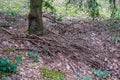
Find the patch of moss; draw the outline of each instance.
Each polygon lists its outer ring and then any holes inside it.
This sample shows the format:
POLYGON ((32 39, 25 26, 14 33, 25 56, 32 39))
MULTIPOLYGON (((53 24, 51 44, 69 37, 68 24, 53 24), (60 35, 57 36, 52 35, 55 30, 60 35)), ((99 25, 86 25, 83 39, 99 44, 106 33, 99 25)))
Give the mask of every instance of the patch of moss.
POLYGON ((28 33, 30 34, 35 33, 35 30, 33 29, 28 29, 28 33))
POLYGON ((2 54, 6 53, 15 52, 15 50, 11 48, 7 48, 7 49, 2 50, 1 54, 2 52, 2 54))
POLYGON ((61 72, 50 70, 46 68, 41 68, 41 71, 43 75, 43 80, 65 80, 65 74, 61 72))

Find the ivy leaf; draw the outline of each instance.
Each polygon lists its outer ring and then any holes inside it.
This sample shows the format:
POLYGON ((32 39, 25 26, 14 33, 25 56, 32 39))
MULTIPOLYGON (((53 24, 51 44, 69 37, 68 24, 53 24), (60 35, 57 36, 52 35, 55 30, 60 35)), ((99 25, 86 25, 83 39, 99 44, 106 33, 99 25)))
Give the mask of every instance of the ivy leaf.
POLYGON ((90 77, 83 76, 78 73, 76 74, 75 74, 78 78, 88 80, 92 80, 92 78, 90 77))
POLYGON ((87 76, 86 80, 92 80, 92 78, 88 77, 87 76))
POLYGON ((16 65, 20 64, 20 63, 22 59, 22 58, 23 57, 19 56, 18 55, 16 65))
POLYGON ((34 59, 35 62, 38 62, 40 57, 38 54, 28 51, 27 54, 29 57, 30 58, 34 59))
POLYGON ((109 71, 103 71, 101 75, 103 76, 107 76, 111 74, 111 72, 109 71))
POLYGON ((98 76, 103 77, 107 76, 112 72, 108 71, 104 71, 98 70, 93 69, 92 72, 96 74, 98 76))

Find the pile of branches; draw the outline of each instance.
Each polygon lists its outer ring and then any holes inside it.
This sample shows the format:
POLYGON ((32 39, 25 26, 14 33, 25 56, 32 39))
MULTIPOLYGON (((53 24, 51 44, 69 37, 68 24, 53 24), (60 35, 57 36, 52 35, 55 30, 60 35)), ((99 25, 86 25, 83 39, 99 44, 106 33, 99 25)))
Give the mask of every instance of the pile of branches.
POLYGON ((47 60, 48 64, 49 62, 49 61, 58 59, 61 60, 61 57, 59 56, 61 55, 63 55, 65 59, 69 60, 70 61, 69 63, 73 70, 76 74, 76 70, 74 70, 78 68, 73 68, 76 67, 79 67, 76 65, 80 65, 78 64, 80 60, 81 62, 81 60, 85 62, 86 64, 91 65, 91 67, 97 68, 97 69, 101 67, 101 63, 97 61, 92 59, 92 55, 97 53, 98 52, 94 51, 91 49, 82 45, 78 45, 78 44, 73 42, 69 42, 69 40, 63 36, 61 35, 56 34, 52 32, 50 32, 49 35, 44 36, 32 35, 28 35, 25 37, 16 37, 12 38, 12 39, 24 41, 28 41, 33 44, 36 48, 32 49, 18 49, 18 48, 15 50, 30 50, 36 52, 41 55, 43 59, 47 60), (76 64, 73 66, 75 67, 73 67, 72 67, 73 65, 71 64, 76 64), (60 53, 60 55, 59 55, 58 53, 60 53))

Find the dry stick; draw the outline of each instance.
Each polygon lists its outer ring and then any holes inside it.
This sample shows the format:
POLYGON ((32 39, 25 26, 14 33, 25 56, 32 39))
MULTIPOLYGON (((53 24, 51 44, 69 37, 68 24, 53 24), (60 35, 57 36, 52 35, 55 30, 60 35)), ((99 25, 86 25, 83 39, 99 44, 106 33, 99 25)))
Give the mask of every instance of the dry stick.
POLYGON ((49 53, 47 54, 49 54, 54 57, 55 57, 50 50, 45 48, 43 45, 39 45, 39 44, 32 41, 29 41, 35 45, 37 45, 37 47, 39 47, 43 49, 45 51, 49 53))
MULTIPOLYGON (((26 40, 32 42, 33 44, 38 45, 38 43, 35 43, 35 42, 41 42, 41 43, 44 43, 44 42, 48 44, 53 45, 52 43, 50 43, 49 41, 46 41, 47 40, 41 39, 42 40, 30 39, 30 38, 23 38, 23 37, 14 37, 13 39, 21 39, 21 40, 26 40)), ((11 39, 12 39, 12 38, 11 39)))
POLYGON ((15 39, 20 39, 18 40, 22 39, 20 40, 26 40, 32 43, 38 47, 42 48, 44 50, 53 56, 51 51, 46 49, 44 46, 40 45, 37 43, 36 42, 41 40, 30 39, 28 38, 12 38, 15 39))
MULTIPOLYGON (((60 46, 61 47, 62 46, 57 40, 53 39, 49 39, 44 37, 45 38, 41 37, 40 37, 36 35, 34 35, 35 36, 39 39, 41 39, 36 41, 38 41, 47 43, 49 45, 54 46, 58 46, 56 47, 60 46), (52 41, 52 42, 51 43, 51 41, 52 41), (52 43, 53 42, 55 43, 52 43), (58 44, 60 45, 57 45, 58 44)), ((33 36, 33 35, 30 36, 34 37, 33 36)), ((63 46, 63 47, 64 47, 65 46, 63 46)))
MULTIPOLYGON (((40 40, 41 42, 41 40, 48 43, 48 41, 52 41, 52 38, 51 40, 47 38, 38 36, 34 34, 35 35, 28 35, 28 37, 32 38, 32 37, 40 40)), ((57 42, 57 41, 56 40, 56 42, 57 42)))
POLYGON ((33 49, 27 48, 15 48, 15 50, 22 51, 20 50, 25 51, 36 51, 34 52, 38 51, 33 49))
POLYGON ((71 68, 76 75, 78 73, 74 66, 73 67, 72 63, 68 63, 71 68))
MULTIPOLYGON (((48 38, 38 36, 34 34, 32 35, 28 35, 28 38, 35 38, 39 40, 41 40, 45 42, 50 41, 48 38)), ((51 40, 52 40, 52 39, 51 38, 51 40)), ((57 41, 56 40, 56 42, 57 42, 57 41)))
POLYGON ((8 30, 4 28, 0 27, 0 29, 1 29, 11 35, 15 35, 15 33, 13 33, 8 30))

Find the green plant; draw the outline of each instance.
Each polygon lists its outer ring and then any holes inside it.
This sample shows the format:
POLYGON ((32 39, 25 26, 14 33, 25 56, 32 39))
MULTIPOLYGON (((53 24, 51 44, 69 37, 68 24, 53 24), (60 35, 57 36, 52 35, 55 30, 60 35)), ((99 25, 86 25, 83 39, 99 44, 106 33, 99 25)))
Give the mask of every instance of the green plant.
POLYGON ((0 26, 5 28, 10 27, 9 23, 0 22, 0 26))
POLYGON ((120 20, 120 9, 116 12, 115 17, 115 18, 120 20))
POLYGON ((6 80, 7 80, 7 75, 3 75, 3 79, 6 80))
POLYGON ((41 68, 41 72, 43 73, 43 80, 65 80, 65 74, 61 72, 50 70, 46 68, 41 68))
POLYGON ((10 72, 16 72, 17 71, 17 67, 19 63, 20 65, 21 57, 22 56, 19 56, 16 58, 16 62, 15 63, 8 58, 4 58, 0 57, 0 71, 9 73, 10 72))
POLYGON ((112 37, 111 40, 114 41, 120 41, 120 37, 112 37))
POLYGON ((94 70, 91 71, 99 77, 99 80, 107 80, 105 77, 110 75, 112 73, 109 71, 104 71, 92 69, 94 70))
POLYGON ((88 80, 92 80, 92 78, 91 77, 87 77, 79 74, 74 74, 81 80, 81 79, 88 80))
POLYGON ((30 58, 31 58, 36 62, 38 62, 40 57, 38 54, 28 51, 27 54, 29 57, 30 58))
MULTIPOLYGON (((108 80, 105 78, 111 74, 111 72, 109 71, 104 71, 92 69, 94 70, 91 71, 99 77, 99 80, 108 80)), ((77 73, 78 74, 74 74, 81 80, 81 79, 84 80, 94 80, 90 77, 84 76, 77 73)))
POLYGON ((7 76, 8 76, 12 75, 9 73, 5 73, 7 72, 0 71, 0 79, 3 78, 1 79, 6 80, 7 76))
POLYGON ((11 48, 9 48, 2 50, 3 55, 5 53, 15 52, 15 50, 11 48))
POLYGON ((8 8, 6 15, 15 16, 20 12, 18 12, 10 8, 9 10, 8 8))

